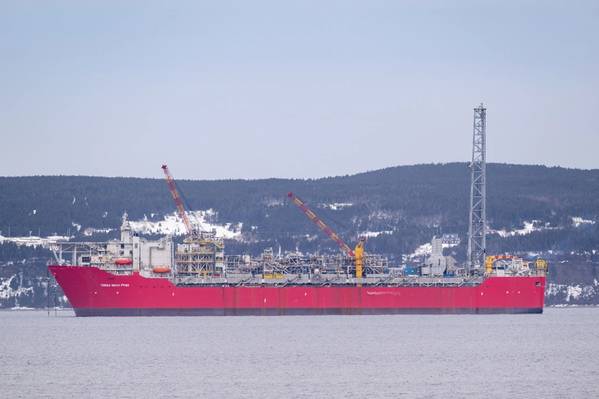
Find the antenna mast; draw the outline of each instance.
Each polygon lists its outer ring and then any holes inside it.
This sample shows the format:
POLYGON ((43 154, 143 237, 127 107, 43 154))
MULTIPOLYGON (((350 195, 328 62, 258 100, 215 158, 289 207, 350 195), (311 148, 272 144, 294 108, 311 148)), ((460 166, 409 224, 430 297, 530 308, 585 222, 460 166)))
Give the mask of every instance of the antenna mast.
POLYGON ((470 165, 471 173, 470 208, 469 221, 467 265, 469 273, 480 271, 486 255, 486 109, 481 102, 480 107, 474 108, 473 133, 472 161, 470 165))

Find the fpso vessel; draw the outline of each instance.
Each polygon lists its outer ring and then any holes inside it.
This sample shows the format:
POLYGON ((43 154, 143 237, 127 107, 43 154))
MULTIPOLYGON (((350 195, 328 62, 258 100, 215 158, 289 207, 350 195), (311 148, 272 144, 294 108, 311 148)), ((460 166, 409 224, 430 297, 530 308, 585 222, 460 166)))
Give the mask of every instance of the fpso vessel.
MULTIPOLYGON (((422 268, 417 275, 410 275, 400 268, 390 268, 382 257, 364 255, 364 274, 356 278, 355 260, 345 256, 316 256, 297 254, 274 255, 270 250, 255 258, 244 256, 225 256, 223 241, 207 233, 188 238, 181 244, 175 244, 169 236, 156 241, 146 240, 133 233, 125 215, 121 229, 121 239, 102 243, 60 243, 54 248, 57 262, 49 267, 78 316, 207 315, 299 315, 368 314, 543 313, 546 265, 543 261, 527 262, 515 257, 489 257, 483 271, 475 275, 467 275, 458 268, 422 268), (62 258, 70 254, 70 261, 62 258)), ((434 258, 435 265, 441 265, 441 259, 434 258)), ((433 257, 440 255, 433 250, 433 257)))
POLYGON ((476 313, 542 313, 543 309, 545 278, 541 276, 493 277, 483 278, 480 282, 471 284, 431 283, 427 285, 363 285, 323 286, 312 284, 279 286, 259 285, 251 286, 219 285, 185 286, 177 285, 166 278, 146 278, 137 273, 129 275, 116 275, 94 267, 68 266, 50 266, 51 271, 63 289, 77 316, 155 316, 178 315, 325 315, 329 314, 476 313))

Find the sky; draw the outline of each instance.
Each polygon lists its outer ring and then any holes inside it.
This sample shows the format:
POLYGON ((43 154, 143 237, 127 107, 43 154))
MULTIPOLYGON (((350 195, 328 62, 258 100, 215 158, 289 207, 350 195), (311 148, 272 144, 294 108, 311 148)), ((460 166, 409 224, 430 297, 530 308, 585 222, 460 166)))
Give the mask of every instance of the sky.
POLYGON ((599 22, 599 2, 559 1, 236 1, 0 1, 0 175, 81 175, 162 177, 160 165, 167 162, 175 178, 212 179, 288 177, 307 178, 349 174, 398 165, 468 161, 471 155, 473 107, 482 102, 487 106, 488 161, 599 169, 599 22))

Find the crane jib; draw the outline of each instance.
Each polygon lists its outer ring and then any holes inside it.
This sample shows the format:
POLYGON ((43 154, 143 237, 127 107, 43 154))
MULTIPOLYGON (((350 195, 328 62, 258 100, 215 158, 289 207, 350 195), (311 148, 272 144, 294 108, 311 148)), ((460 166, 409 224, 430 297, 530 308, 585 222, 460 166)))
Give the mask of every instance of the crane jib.
POLYGON ((167 166, 168 165, 162 165, 162 169, 163 169, 169 190, 170 191, 176 206, 179 216, 182 220, 184 224, 188 234, 192 234, 192 226, 190 221, 185 210, 185 208, 178 191, 174 180, 167 166))
POLYGON ((301 199, 290 192, 288 196, 295 205, 322 231, 331 239, 336 242, 343 252, 352 257, 355 255, 353 250, 321 219, 309 208, 306 205, 301 199))

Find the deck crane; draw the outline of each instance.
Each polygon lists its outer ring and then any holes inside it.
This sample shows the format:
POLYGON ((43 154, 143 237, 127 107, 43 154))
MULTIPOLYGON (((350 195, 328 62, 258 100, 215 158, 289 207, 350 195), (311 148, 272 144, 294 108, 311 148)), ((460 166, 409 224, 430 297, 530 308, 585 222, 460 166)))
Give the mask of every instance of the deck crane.
POLYGON ((193 226, 187 213, 180 192, 166 164, 162 166, 169 190, 175 203, 179 217, 182 219, 187 233, 182 244, 178 244, 174 256, 174 262, 177 270, 177 274, 189 275, 214 276, 221 276, 225 273, 226 269, 224 250, 224 240, 216 236, 216 231, 209 232, 201 230, 201 226, 193 226))
POLYGON ((177 189, 174 179, 171 174, 166 164, 160 166, 163 170, 167 183, 170 192, 176 205, 177 211, 185 226, 188 235, 193 235, 194 230, 187 214, 182 200, 177 189))
POLYGON ((341 251, 354 259, 356 271, 356 278, 362 278, 363 270, 363 262, 365 238, 361 238, 355 247, 354 250, 326 224, 297 196, 293 193, 289 191, 288 196, 293 203, 322 231, 331 239, 337 243, 341 250, 341 251))

